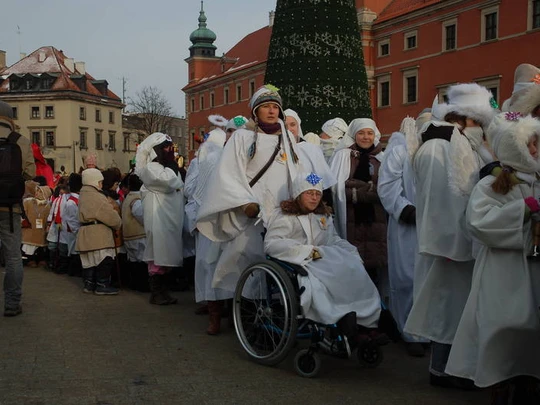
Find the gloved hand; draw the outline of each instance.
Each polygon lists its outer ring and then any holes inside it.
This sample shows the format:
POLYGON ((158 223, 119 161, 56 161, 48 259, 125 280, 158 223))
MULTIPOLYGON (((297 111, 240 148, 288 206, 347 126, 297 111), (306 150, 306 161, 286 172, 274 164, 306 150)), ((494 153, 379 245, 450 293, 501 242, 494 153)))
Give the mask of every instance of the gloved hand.
POLYGON ((531 212, 531 213, 535 213, 540 211, 540 205, 538 201, 532 196, 531 196, 524 198, 524 201, 527 206, 531 212))
POLYGON ((242 208, 247 217, 252 218, 256 218, 260 211, 260 206, 256 203, 249 203, 245 205, 242 208))
POLYGON ((416 225, 416 209, 414 205, 408 205, 403 208, 403 209, 400 215, 399 220, 406 224, 412 225, 416 225))

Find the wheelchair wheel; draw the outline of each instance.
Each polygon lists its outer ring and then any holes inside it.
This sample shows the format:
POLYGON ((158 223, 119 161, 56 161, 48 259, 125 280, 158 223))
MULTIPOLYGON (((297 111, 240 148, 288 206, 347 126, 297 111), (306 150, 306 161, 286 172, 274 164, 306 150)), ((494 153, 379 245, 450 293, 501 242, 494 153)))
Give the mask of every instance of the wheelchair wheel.
POLYGON ((383 352, 380 346, 376 342, 372 341, 368 341, 359 345, 357 351, 357 357, 360 364, 365 367, 370 368, 375 368, 379 366, 383 360, 383 352))
POLYGON ((294 362, 295 371, 301 376, 307 378, 311 378, 315 377, 318 373, 321 366, 321 362, 320 358, 317 353, 310 353, 309 349, 302 349, 297 353, 295 357, 294 362))
POLYGON ((271 366, 279 363, 285 358, 295 342, 297 333, 298 299, 289 274, 276 263, 269 261, 264 261, 251 265, 241 275, 236 288, 233 304, 233 313, 235 329, 239 340, 242 346, 252 360, 260 364, 271 366))

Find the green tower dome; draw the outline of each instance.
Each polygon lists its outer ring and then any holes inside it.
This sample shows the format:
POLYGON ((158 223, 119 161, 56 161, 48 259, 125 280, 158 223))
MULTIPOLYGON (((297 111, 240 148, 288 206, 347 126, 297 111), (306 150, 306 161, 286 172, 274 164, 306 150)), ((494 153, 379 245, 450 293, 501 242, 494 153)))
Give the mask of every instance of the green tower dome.
POLYGON ((191 33, 190 40, 193 45, 189 48, 191 56, 199 55, 208 56, 215 56, 216 47, 213 43, 217 37, 215 33, 211 30, 207 28, 207 23, 206 25, 207 18, 204 11, 203 5, 203 1, 201 1, 201 9, 200 14, 198 19, 199 23, 197 29, 191 33))

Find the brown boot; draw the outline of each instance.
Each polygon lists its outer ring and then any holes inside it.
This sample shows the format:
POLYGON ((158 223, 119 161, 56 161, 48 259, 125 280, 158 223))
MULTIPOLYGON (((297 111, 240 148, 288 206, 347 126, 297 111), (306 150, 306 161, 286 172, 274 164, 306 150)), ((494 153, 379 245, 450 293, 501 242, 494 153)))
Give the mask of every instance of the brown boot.
POLYGON ((207 329, 207 334, 212 335, 216 335, 220 332, 221 320, 221 314, 223 306, 223 301, 208 301, 209 319, 209 325, 207 329))

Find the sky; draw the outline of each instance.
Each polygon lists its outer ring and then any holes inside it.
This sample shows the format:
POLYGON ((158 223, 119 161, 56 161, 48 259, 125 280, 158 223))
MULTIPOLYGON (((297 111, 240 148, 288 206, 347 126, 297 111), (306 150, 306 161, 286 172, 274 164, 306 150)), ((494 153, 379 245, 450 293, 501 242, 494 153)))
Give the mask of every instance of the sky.
MULTIPOLYGON (((17 0, 3 2, 2 9, 3 22, 0 26, 0 49, 6 51, 7 66, 17 63, 21 52, 28 54, 43 46, 52 46, 63 51, 66 56, 85 63, 87 72, 97 79, 106 79, 110 89, 122 98, 122 77, 126 80, 126 98, 133 97, 145 86, 156 86, 170 103, 175 114, 181 117, 185 115, 184 93, 180 89, 187 84, 187 64, 184 60, 189 56, 189 36, 198 26, 198 19, 201 6, 201 0, 17 0)), ((217 56, 225 53, 246 35, 268 24, 269 12, 275 8, 276 0, 204 0, 208 28, 216 33, 217 56)))

